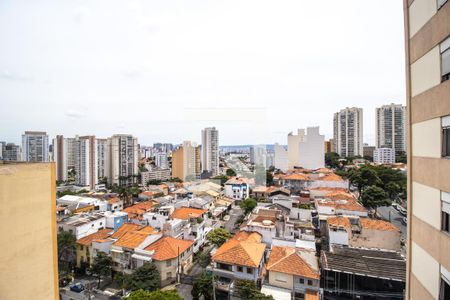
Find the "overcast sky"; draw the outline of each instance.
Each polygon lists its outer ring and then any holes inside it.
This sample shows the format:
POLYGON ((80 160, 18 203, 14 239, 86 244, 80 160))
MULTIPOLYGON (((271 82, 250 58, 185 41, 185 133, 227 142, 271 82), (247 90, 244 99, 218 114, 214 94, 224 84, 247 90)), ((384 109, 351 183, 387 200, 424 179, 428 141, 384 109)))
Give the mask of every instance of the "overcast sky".
POLYGON ((247 1, 243 0, 174 1, 168 0, 149 1, 75 0, 35 1, 1 0, 0 8, 0 140, 18 143, 24 130, 45 130, 51 138, 58 134, 68 136, 94 134, 102 138, 117 133, 130 133, 138 137, 140 143, 146 145, 159 141, 179 143, 185 140, 200 141, 200 131, 204 126, 218 127, 221 145, 277 142, 286 144, 287 133, 301 127, 320 126, 323 134, 331 138, 333 113, 346 106, 358 106, 364 109, 364 142, 374 143, 374 108, 390 102, 405 104, 404 53, 402 0, 344 0, 247 1))

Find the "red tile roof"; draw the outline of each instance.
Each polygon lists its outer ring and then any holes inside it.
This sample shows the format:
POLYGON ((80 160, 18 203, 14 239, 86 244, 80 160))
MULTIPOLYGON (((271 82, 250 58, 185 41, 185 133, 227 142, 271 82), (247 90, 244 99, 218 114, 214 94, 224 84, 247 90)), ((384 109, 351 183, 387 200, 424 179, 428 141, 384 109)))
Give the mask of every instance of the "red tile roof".
POLYGON ((155 251, 154 256, 153 254, 152 259, 159 261, 163 261, 176 258, 177 257, 187 250, 193 245, 193 241, 187 240, 176 239, 172 237, 163 237, 145 248, 145 250, 150 251, 155 251))

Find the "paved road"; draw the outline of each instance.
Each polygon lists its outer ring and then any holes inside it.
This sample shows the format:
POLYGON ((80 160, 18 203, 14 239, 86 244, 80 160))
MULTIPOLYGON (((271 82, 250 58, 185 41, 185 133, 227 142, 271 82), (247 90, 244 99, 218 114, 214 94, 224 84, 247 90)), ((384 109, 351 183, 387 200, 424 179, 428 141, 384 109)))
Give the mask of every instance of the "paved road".
POLYGON ((403 239, 406 239, 407 230, 406 226, 402 221, 402 220, 404 216, 399 213, 396 209, 391 206, 387 207, 379 207, 377 210, 378 215, 383 219, 392 223, 396 226, 401 230, 401 234, 403 239))
POLYGON ((234 230, 235 223, 239 216, 243 214, 242 209, 239 207, 237 206, 232 209, 229 211, 230 218, 224 225, 224 226, 228 231, 233 232, 234 230))
POLYGON ((184 284, 180 284, 176 286, 176 289, 181 297, 186 300, 192 300, 191 289, 192 291, 192 287, 193 286, 184 284))

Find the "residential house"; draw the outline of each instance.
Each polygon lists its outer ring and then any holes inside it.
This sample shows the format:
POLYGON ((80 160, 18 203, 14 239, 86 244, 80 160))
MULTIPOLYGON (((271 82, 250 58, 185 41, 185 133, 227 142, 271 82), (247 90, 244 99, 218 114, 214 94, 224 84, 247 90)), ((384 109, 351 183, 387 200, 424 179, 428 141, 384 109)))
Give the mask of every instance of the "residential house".
POLYGON ((283 186, 288 188, 292 192, 299 192, 304 189, 320 187, 325 188, 340 188, 349 189, 349 181, 334 173, 315 172, 303 171, 301 172, 297 172, 286 175, 280 178, 283 186))
POLYGON ((212 254, 212 272, 217 277, 216 284, 216 288, 223 291, 232 293, 234 286, 234 280, 239 279, 250 280, 256 282, 263 277, 264 261, 264 257, 266 246, 265 244, 261 242, 262 237, 260 233, 240 231, 232 238, 226 242, 212 254))
POLYGON ((150 201, 139 202, 131 206, 124 209, 123 211, 127 213, 128 213, 128 217, 131 222, 138 224, 146 225, 146 220, 145 222, 144 214, 148 212, 153 211, 158 202, 152 200, 148 200, 150 201))
POLYGON ((83 266, 88 267, 91 265, 95 256, 93 255, 92 246, 93 241, 105 239, 109 237, 113 230, 108 228, 104 228, 92 234, 86 236, 76 241, 76 264, 78 268, 82 268, 83 266))
POLYGON ((57 224, 59 231, 66 231, 72 233, 75 237, 76 241, 82 238, 98 231, 106 227, 106 217, 101 213, 93 213, 91 214, 83 214, 75 215, 71 217, 64 219, 57 224))
POLYGON ((144 248, 145 251, 152 252, 152 260, 155 264, 161 276, 161 286, 165 286, 174 282, 178 274, 187 274, 187 271, 191 268, 193 261, 193 241, 177 239, 172 237, 163 237, 144 248))
POLYGON ((273 246, 266 266, 267 274, 265 284, 266 285, 282 288, 291 293, 290 299, 305 299, 307 294, 310 295, 308 299, 319 299, 320 289, 320 278, 318 258, 316 256, 315 251, 291 247, 277 246, 273 246))
POLYGON ((291 193, 290 190, 283 187, 273 186, 268 187, 264 186, 258 186, 252 189, 252 198, 259 199, 257 200, 266 199, 279 195, 290 196, 291 193))
POLYGON ((203 245, 206 237, 205 228, 207 216, 208 211, 204 209, 199 209, 187 207, 176 208, 170 217, 173 221, 177 219, 186 221, 184 224, 185 229, 184 234, 184 239, 193 240, 194 242, 193 249, 194 253, 197 253, 203 245))
POLYGON ((235 177, 231 177, 225 184, 224 188, 224 192, 225 196, 235 200, 237 201, 244 200, 248 198, 250 194, 249 184, 247 179, 245 178, 235 177))

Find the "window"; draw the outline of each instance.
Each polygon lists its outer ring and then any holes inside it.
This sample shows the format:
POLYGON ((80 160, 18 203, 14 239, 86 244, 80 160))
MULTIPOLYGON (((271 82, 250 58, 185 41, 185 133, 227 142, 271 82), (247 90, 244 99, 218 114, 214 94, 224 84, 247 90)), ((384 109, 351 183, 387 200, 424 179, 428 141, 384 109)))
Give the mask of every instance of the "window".
POLYGON ((81 245, 80 248, 81 251, 85 250, 84 249, 83 245, 81 245))
POLYGON ((450 116, 446 116, 441 119, 442 133, 442 156, 445 157, 450 157, 450 116))
POLYGON ((171 260, 167 260, 166 262, 166 266, 169 267, 171 266, 171 260))
POLYGON ((437 6, 439 10, 447 1, 448 0, 437 0, 437 6))
POLYGON ((172 277, 172 272, 167 272, 166 277, 168 278, 166 279, 171 279, 172 277))
POLYGON ((238 273, 239 272, 243 272, 243 267, 241 266, 237 266, 238 273))
POLYGON ((441 81, 445 81, 449 79, 450 79, 450 37, 449 37, 440 44, 441 62, 441 81))
POLYGON ((303 293, 295 292, 295 300, 301 300, 305 299, 305 295, 303 293))
POLYGON ((442 192, 441 193, 441 230, 450 233, 450 193, 442 192))
POLYGON ((299 279, 300 284, 304 284, 304 279, 302 278, 299 279))
POLYGON ((313 284, 312 280, 308 280, 308 285, 310 286, 314 285, 313 284))
POLYGON ((450 272, 443 267, 441 265, 441 277, 440 284, 439 299, 441 300, 445 300, 450 299, 450 272))
POLYGON ((248 268, 247 266, 247 273, 249 274, 253 274, 253 268, 248 268))

